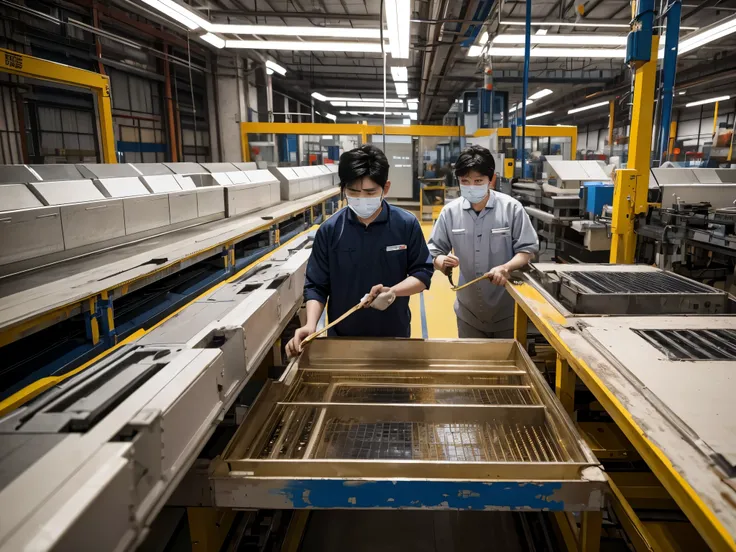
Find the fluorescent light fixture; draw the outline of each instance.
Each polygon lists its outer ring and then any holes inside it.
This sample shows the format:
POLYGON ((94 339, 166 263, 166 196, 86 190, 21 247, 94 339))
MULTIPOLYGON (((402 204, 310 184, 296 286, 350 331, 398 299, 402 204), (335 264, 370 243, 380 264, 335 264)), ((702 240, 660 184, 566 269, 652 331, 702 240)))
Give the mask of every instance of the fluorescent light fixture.
POLYGON ((327 118, 333 121, 333 122, 336 121, 336 116, 333 114, 328 113, 328 114, 323 115, 327 118))
MULTIPOLYGON (((367 103, 381 103, 383 106, 384 98, 369 98, 347 97, 329 97, 317 92, 313 92, 312 97, 321 101, 338 102, 367 103)), ((388 106, 395 105, 399 107, 405 107, 405 103, 404 100, 392 98, 387 98, 385 101, 388 106)), ((417 102, 417 99, 410 99, 411 102, 417 102)))
POLYGON ((376 28, 321 27, 317 26, 310 27, 288 26, 250 25, 226 24, 211 24, 211 31, 223 33, 269 36, 325 37, 340 38, 346 39, 351 38, 374 39, 380 39, 380 29, 376 28))
POLYGON ((604 102, 600 102, 593 104, 581 107, 568 110, 567 114, 572 114, 603 106, 607 106, 609 105, 609 101, 602 101, 604 102))
POLYGON ((406 118, 404 119, 403 120, 403 124, 406 125, 410 125, 411 123, 411 119, 406 118))
POLYGON ((724 37, 732 33, 736 32, 736 14, 723 21, 700 30, 685 37, 679 41, 678 51, 678 55, 686 53, 706 44, 724 37))
POLYGON ((400 112, 388 112, 379 111, 381 112, 375 111, 346 111, 346 114, 358 116, 359 115, 367 115, 371 116, 382 115, 397 117, 405 117, 409 115, 408 113, 400 112))
POLYGON ((280 41, 240 40, 226 40, 226 48, 261 50, 311 51, 355 52, 370 53, 381 53, 381 45, 378 43, 356 42, 320 42, 280 41))
POLYGON ((678 95, 685 95, 686 93, 686 91, 680 91, 679 90, 678 95))
POLYGON ((195 20, 195 14, 189 13, 181 13, 181 11, 170 4, 176 4, 173 2, 166 2, 162 0, 143 0, 143 2, 191 30, 194 30, 200 27, 199 22, 195 20))
POLYGON ((287 70, 283 67, 276 63, 270 60, 267 60, 265 64, 267 68, 283 76, 284 75, 286 74, 287 70))
POLYGON ((200 37, 203 41, 207 42, 215 47, 219 49, 223 48, 225 45, 225 40, 216 35, 211 33, 204 34, 200 37))
POLYGON ((417 119, 417 113, 415 112, 410 112, 409 115, 410 120, 412 121, 416 121, 417 119))
POLYGON ((273 75, 274 71, 272 69, 268 68, 266 70, 268 76, 273 75))
MULTIPOLYGON (((514 105, 509 108, 510 111, 515 111, 521 108, 521 102, 518 102, 520 103, 514 105)), ((528 100, 527 98, 526 105, 528 105, 535 103, 533 102, 535 101, 530 98, 528 100)))
POLYGON ((408 101, 407 104, 408 108, 413 111, 417 111, 418 109, 418 102, 416 101, 408 101))
POLYGON ((483 46, 473 45, 469 48, 468 53, 468 57, 478 57, 482 54, 483 46))
POLYGON ((391 71, 392 77, 395 82, 407 82, 408 78, 408 72, 407 67, 403 66, 395 66, 391 67, 391 71))
POLYGON ((480 44, 484 44, 488 42, 489 36, 488 32, 484 32, 481 36, 479 43, 480 44))
MULTIPOLYGON (((625 55, 625 49, 604 49, 582 48, 532 48, 530 52, 530 57, 547 58, 591 58, 614 59, 624 59, 625 55)), ((524 57, 524 48, 502 48, 492 47, 487 50, 487 54, 494 57, 524 57)), ((468 57, 473 57, 472 46, 468 53, 468 57)))
POLYGON ((554 112, 552 111, 544 111, 546 112, 536 113, 538 114, 528 115, 526 118, 527 121, 542 117, 550 114, 554 112))
POLYGON ((729 94, 724 96, 715 97, 698 101, 691 102, 686 104, 685 107, 690 107, 713 103, 721 101, 725 101, 730 99, 729 94))
POLYGON ((395 82, 395 86, 397 95, 408 95, 408 83, 404 82, 395 82))
POLYGON ((529 96, 530 101, 531 100, 538 100, 547 96, 553 93, 554 92, 550 89, 543 89, 529 96))
POLYGON ((402 98, 406 98, 407 95, 403 94, 399 95, 397 95, 398 97, 404 99, 402 98))
POLYGON ((409 56, 409 51, 411 16, 410 0, 385 0, 386 19, 391 56, 395 59, 407 59, 409 56))
MULTIPOLYGON (((627 36, 620 36, 589 34, 580 34, 578 35, 532 35, 530 38, 532 44, 575 46, 626 46, 627 36)), ((521 34, 505 34, 494 36, 492 44, 525 44, 525 35, 521 34)))
POLYGON ((343 101, 330 101, 331 105, 335 107, 345 107, 347 106, 347 102, 343 101))
MULTIPOLYGON (((384 103, 376 100, 375 102, 346 102, 347 107, 384 107, 384 103)), ((405 108, 406 106, 403 102, 399 104, 390 103, 392 104, 386 103, 385 107, 390 108, 405 108)), ((337 102, 331 102, 333 106, 337 102)))
POLYGON ((539 36, 543 36, 547 34, 547 29, 543 28, 539 28, 535 33, 535 35, 539 36))

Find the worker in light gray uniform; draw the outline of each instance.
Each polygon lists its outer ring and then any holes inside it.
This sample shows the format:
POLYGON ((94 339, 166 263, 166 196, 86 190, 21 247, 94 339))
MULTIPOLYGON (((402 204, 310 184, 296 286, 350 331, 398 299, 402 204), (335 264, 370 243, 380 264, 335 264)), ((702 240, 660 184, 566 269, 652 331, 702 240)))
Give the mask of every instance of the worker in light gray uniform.
POLYGON ((496 180, 494 159, 489 150, 480 146, 470 146, 462 151, 455 166, 455 173, 460 183, 461 197, 444 206, 433 229, 428 245, 436 269, 447 273, 455 267, 460 266, 459 286, 485 274, 489 281, 482 281, 458 291, 454 309, 457 316, 458 334, 460 338, 502 338, 513 337, 514 301, 504 288, 511 272, 525 266, 538 251, 537 234, 526 212, 518 201, 507 195, 494 191, 496 180))

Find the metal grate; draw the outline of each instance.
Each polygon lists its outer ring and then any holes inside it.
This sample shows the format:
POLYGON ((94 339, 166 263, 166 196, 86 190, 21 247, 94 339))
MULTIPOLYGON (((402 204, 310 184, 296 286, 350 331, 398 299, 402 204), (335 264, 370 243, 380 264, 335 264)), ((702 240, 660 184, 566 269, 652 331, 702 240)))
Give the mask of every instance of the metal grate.
POLYGON ((656 293, 660 294, 669 293, 709 293, 720 294, 720 291, 710 287, 667 272, 650 272, 646 273, 628 272, 594 271, 587 271, 583 272, 568 272, 563 277, 588 289, 593 293, 656 293))
POLYGON ((265 443, 255 457, 262 459, 275 458, 279 459, 290 458, 300 458, 303 454, 309 440, 317 415, 317 409, 311 408, 285 408, 270 432, 265 443))
MULTIPOLYGON (((394 384, 427 385, 445 384, 482 386, 487 385, 527 385, 527 376, 523 373, 511 374, 471 374, 460 371, 455 372, 449 371, 442 373, 432 373, 420 372, 413 374, 406 372, 384 371, 334 371, 304 370, 302 382, 311 384, 326 383, 365 382, 369 383, 394 384)), ((515 370, 511 366, 508 370, 515 370)))
POLYGON ((496 422, 470 423, 383 422, 363 423, 349 419, 331 418, 326 421, 325 428, 313 458, 320 459, 387 459, 481 462, 560 462, 569 461, 569 457, 545 425, 505 424, 496 422))
POLYGON ((697 330, 632 330, 637 334, 645 339, 655 347, 664 353, 672 360, 736 360, 736 330, 712 329, 701 329, 697 330))
POLYGON ((535 404, 530 387, 460 387, 456 388, 432 386, 390 386, 362 387, 343 385, 338 385, 331 397, 331 402, 352 403, 380 403, 391 404, 406 403, 439 404, 500 405, 506 404, 519 405, 535 404))

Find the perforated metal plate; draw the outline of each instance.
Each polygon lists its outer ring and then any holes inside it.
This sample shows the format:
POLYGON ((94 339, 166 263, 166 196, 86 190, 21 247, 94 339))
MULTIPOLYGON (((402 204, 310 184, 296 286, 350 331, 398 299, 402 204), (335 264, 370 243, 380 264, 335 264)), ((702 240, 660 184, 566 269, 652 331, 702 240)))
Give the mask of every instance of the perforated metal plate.
POLYGON ((634 330, 637 334, 641 336, 665 354, 672 360, 736 360, 736 331, 720 329, 692 330, 663 330, 634 330))
POLYGON ((720 314, 729 312, 728 293, 676 274, 651 267, 639 265, 565 265, 541 263, 533 265, 532 270, 523 276, 528 283, 549 295, 548 299, 563 315, 607 315, 720 314))

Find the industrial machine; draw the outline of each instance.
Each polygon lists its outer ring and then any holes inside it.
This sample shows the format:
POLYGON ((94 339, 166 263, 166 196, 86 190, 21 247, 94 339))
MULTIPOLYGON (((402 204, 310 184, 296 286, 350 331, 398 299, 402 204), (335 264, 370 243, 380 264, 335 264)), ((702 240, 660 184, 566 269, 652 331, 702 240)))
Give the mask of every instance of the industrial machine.
MULTIPOLYGON (((238 508, 361 508, 506 509, 596 512, 603 507, 606 481, 597 463, 524 351, 513 341, 334 340, 318 339, 274 381, 268 381, 227 447, 210 464, 203 482, 210 490, 185 489, 184 495, 198 495, 194 504, 238 508)), ((0 549, 79 550, 94 542, 94 550, 129 549, 142 542, 155 516, 190 470, 209 437, 241 403, 240 394, 263 360, 278 366, 281 346, 272 347, 299 306, 309 243, 307 236, 267 259, 264 267, 207 294, 144 337, 124 347, 0 421, 1 463, 0 506, 4 523, 0 529, 0 549)))
POLYGON ((310 239, 306 236, 270 256, 260 267, 207 294, 142 339, 127 345, 0 420, 0 493, 3 524, 0 530, 0 550, 113 550, 134 548, 145 536, 150 525, 227 413, 300 305, 310 239))
POLYGON ((639 265, 612 265, 539 263, 532 266, 525 278, 541 290, 558 311, 566 315, 600 315, 705 314, 721 314, 733 312, 729 296, 726 292, 693 281, 687 278, 649 266, 639 265))
POLYGON ((698 280, 711 282, 722 281, 728 290, 733 282, 736 265, 736 169, 678 168, 653 168, 651 172, 649 186, 649 200, 655 204, 650 210, 646 218, 639 223, 636 229, 639 239, 637 247, 637 261, 653 264, 667 270, 672 270, 698 280))
MULTIPOLYGON (((638 501, 638 491, 625 491, 613 483, 625 469, 632 470, 630 482, 650 473, 656 485, 662 485, 697 530, 703 540, 686 545, 690 549, 731 549, 736 528, 734 469, 736 434, 733 429, 732 373, 736 365, 736 321, 731 297, 725 292, 662 269, 639 265, 540 264, 519 275, 519 280, 506 286, 517 304, 516 333, 526 342, 526 322, 530 321, 557 355, 554 383, 556 393, 569 413, 575 412, 578 420, 598 419, 593 437, 586 436, 588 442, 602 441, 607 430, 609 443, 629 443, 630 450, 618 455, 608 447, 598 456, 611 471, 611 508, 631 527, 637 527, 634 541, 654 549, 678 540, 651 529, 632 505, 638 501), (634 460, 637 455, 646 462, 644 473, 634 460), (602 420, 615 427, 615 433, 605 429, 602 420), (590 406, 591 394, 597 405, 597 412, 590 406)), ((666 520, 671 514, 671 507, 644 504, 648 520, 666 520)))
MULTIPOLYGON (((9 274, 42 265, 221 219, 239 216, 331 188, 335 182, 334 171, 318 167, 296 167, 300 174, 290 174, 280 180, 267 170, 258 170, 253 163, 185 163, 144 164, 14 165, 0 167, 0 220, 3 224, 3 239, 0 243, 0 274, 9 274), (297 195, 289 191, 295 186, 300 187, 297 195)), ((276 175, 287 169, 272 169, 276 175)))
POLYGON ((569 161, 550 155, 543 158, 543 171, 540 179, 533 180, 525 179, 512 181, 511 195, 519 199, 534 222, 540 235, 555 246, 555 258, 567 262, 602 262, 607 260, 610 247, 610 224, 603 220, 604 208, 611 205, 613 197, 613 187, 610 168, 597 161, 569 161))

